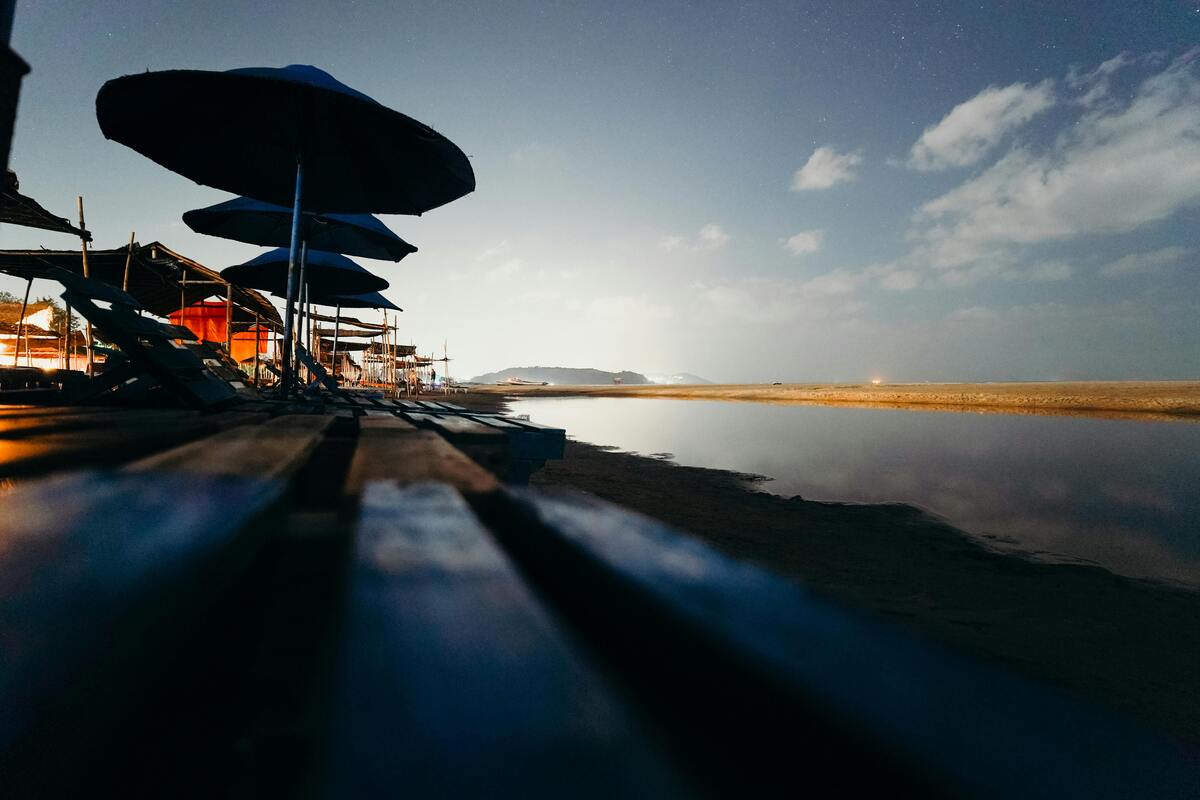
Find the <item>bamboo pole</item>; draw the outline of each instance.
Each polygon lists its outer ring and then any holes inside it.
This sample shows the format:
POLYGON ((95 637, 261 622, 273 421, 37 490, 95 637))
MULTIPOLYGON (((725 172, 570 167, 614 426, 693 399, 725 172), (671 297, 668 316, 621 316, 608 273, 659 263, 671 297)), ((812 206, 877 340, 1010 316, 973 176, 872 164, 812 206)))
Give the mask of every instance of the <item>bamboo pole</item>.
POLYGON ((231 343, 232 341, 232 287, 230 283, 226 282, 226 290, 227 294, 226 299, 226 351, 232 357, 231 343))
MULTIPOLYGON (((89 272, 88 253, 84 212, 84 205, 82 196, 77 196, 77 203, 81 243, 82 267, 83 277, 86 279, 90 277, 89 272)), ((94 374, 94 353, 92 347, 92 329, 90 319, 85 326, 87 353, 87 371, 89 375, 94 374)))
POLYGON ((254 326, 254 370, 253 374, 255 387, 257 388, 259 383, 259 351, 261 331, 260 330, 260 317, 256 312, 254 326))
POLYGON ((22 336, 24 329, 24 320, 27 310, 29 297, 33 279, 31 276, 27 282, 27 286, 24 295, 21 311, 18 320, 18 326, 14 343, 14 360, 13 364, 14 368, 19 366, 19 362, 22 336))
POLYGON ((131 230, 131 234, 124 267, 122 286, 122 291, 128 292, 128 287, 131 262, 135 242, 136 232, 131 230))

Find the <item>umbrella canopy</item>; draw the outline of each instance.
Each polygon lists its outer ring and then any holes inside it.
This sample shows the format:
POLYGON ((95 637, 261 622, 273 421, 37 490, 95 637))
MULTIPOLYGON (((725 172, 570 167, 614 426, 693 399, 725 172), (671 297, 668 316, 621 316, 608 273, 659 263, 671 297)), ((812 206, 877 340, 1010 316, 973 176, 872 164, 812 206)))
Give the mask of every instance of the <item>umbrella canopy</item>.
POLYGON ((378 292, 373 292, 362 294, 344 295, 326 294, 314 292, 310 297, 311 303, 330 307, 339 306, 344 309, 353 308, 360 308, 383 309, 400 312, 404 311, 378 292))
MULTIPOLYGON (((194 209, 183 214, 183 221, 195 232, 258 245, 273 247, 287 247, 290 242, 293 209, 244 197, 239 197, 202 209, 194 209)), ((394 233, 375 217, 368 214, 327 214, 305 213, 302 220, 301 238, 313 249, 382 260, 399 261, 418 249, 394 233)))
MULTIPOLYGON (((309 250, 307 254, 306 282, 312 292, 332 295, 341 294, 358 294, 387 288, 389 284, 386 280, 372 274, 350 259, 336 253, 309 250)), ((271 292, 286 297, 289 262, 289 251, 285 248, 278 248, 257 257, 248 262, 221 270, 221 276, 231 283, 271 292)))
POLYGON ((312 212, 421 214, 472 192, 476 182, 468 158, 450 140, 418 121, 382 105, 313 66, 293 65, 281 68, 249 68, 226 71, 172 70, 128 75, 105 82, 97 95, 95 112, 104 135, 201 184, 290 207, 296 194, 297 162, 304 164, 303 208, 312 212), (147 120, 147 115, 172 122, 167 128, 147 120))

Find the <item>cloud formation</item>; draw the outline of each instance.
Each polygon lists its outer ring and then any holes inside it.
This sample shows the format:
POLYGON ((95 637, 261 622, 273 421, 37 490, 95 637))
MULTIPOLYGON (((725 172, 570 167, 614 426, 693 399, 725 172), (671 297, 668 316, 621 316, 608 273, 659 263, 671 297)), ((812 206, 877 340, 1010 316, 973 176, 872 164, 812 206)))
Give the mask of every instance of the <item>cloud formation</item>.
POLYGON ((724 246, 731 238, 730 234, 721 226, 715 223, 708 223, 700 228, 696 237, 690 239, 676 235, 663 236, 659 241, 659 248, 669 252, 684 250, 699 251, 709 251, 718 249, 724 246))
POLYGON ((938 123, 926 129, 911 150, 908 164, 913 168, 926 171, 966 166, 977 162, 1005 136, 1054 104, 1053 84, 1049 79, 1033 86, 1018 82, 1006 87, 990 87, 957 106, 938 123))
POLYGON ((830 146, 824 146, 816 149, 802 167, 794 173, 791 187, 791 191, 824 190, 838 184, 856 180, 855 168, 862 162, 861 152, 854 152, 839 154, 830 146))
POLYGON ((791 253, 796 256, 816 253, 821 249, 824 237, 824 231, 820 229, 803 231, 793 235, 784 241, 784 247, 791 253))
POLYGON ((1187 248, 1176 246, 1170 246, 1147 252, 1137 252, 1128 254, 1101 267, 1100 273, 1106 277, 1115 278, 1125 277, 1131 275, 1145 274, 1157 272, 1180 261, 1192 252, 1187 248))
POLYGON ((936 268, 951 269, 984 260, 1011 247, 1071 239, 1079 236, 1125 232, 1165 218, 1186 207, 1200 203, 1200 48, 1193 49, 1144 81, 1127 104, 1106 103, 1085 112, 1075 125, 1064 131, 1044 153, 1017 146, 988 169, 954 189, 923 205, 915 215, 910 237, 920 243, 919 254, 936 268))

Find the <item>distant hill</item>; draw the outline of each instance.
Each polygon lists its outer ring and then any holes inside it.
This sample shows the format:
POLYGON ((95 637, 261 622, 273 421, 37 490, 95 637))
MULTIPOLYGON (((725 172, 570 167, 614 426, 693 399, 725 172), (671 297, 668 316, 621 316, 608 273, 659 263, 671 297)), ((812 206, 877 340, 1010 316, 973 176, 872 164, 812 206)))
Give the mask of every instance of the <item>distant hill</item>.
POLYGON ((644 375, 628 371, 614 372, 585 368, 543 367, 510 367, 498 372, 482 374, 472 378, 470 382, 486 384, 502 383, 511 378, 560 385, 597 385, 614 384, 614 378, 619 378, 621 384, 647 384, 651 382, 644 375))
POLYGON ((651 374, 646 376, 651 383, 663 385, 711 385, 713 382, 699 376, 689 373, 678 373, 669 375, 651 374))

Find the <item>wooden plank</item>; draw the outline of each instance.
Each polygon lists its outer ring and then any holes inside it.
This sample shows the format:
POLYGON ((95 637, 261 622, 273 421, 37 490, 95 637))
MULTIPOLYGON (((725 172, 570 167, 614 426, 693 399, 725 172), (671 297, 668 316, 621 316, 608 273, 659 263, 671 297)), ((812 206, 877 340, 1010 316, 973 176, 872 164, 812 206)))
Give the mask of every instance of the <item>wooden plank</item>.
POLYGON ((335 418, 330 415, 286 415, 255 425, 242 426, 139 460, 126 468, 135 471, 167 471, 197 474, 252 477, 282 479, 298 470, 311 456, 335 418))
POLYGON ((453 415, 404 412, 403 417, 418 426, 435 430, 449 437, 457 439, 468 439, 485 443, 503 443, 507 438, 502 431, 471 419, 453 415))
POLYGON ((516 421, 506 417, 470 415, 463 417, 505 432, 509 436, 511 457, 520 459, 541 460, 564 458, 565 450, 565 430, 552 428, 531 429, 521 425, 516 421))
POLYGON ((359 437, 346 481, 346 495, 351 500, 355 499, 370 480, 394 480, 404 484, 429 481, 443 482, 466 492, 490 492, 499 485, 496 478, 436 434, 416 429, 412 424, 393 416, 364 416, 359 421, 359 437))
POLYGON ((232 575, 240 571, 270 532, 269 513, 283 493, 279 481, 159 472, 87 473, 20 486, 5 497, 5 513, 0 516, 0 639, 4 644, 4 666, 0 673, 0 763, 6 797, 58 796, 64 784, 81 790, 98 754, 118 745, 126 720, 139 715, 165 676, 158 671, 170 665, 178 644, 196 627, 232 575))
POLYGON ((988 665, 946 653, 875 620, 848 611, 762 569, 733 560, 650 519, 583 495, 547 495, 505 488, 509 504, 495 507, 486 515, 517 562, 595 645, 622 664, 626 675, 659 701, 696 748, 695 763, 723 770, 722 790, 734 789, 750 774, 764 784, 842 796, 1097 797, 1183 796, 1200 786, 1200 767, 1178 745, 1019 680, 988 665))
POLYGON ((411 796, 416 797, 671 797, 685 794, 649 738, 618 698, 583 662, 455 491, 445 485, 422 484, 403 489, 389 482, 367 484, 357 525, 344 640, 337 664, 318 795, 333 797, 411 796))
POLYGON ((125 410, 113 413, 76 407, 69 413, 55 415, 0 417, 0 439, 14 439, 102 428, 141 426, 156 426, 196 417, 198 412, 183 410, 125 410))
POLYGON ((156 425, 138 424, 134 418, 128 425, 102 427, 86 432, 55 433, 13 440, 0 440, 0 477, 21 477, 49 472, 58 469, 73 469, 121 464, 139 457, 235 426, 263 421, 267 415, 236 412, 208 415, 194 415, 156 425))

